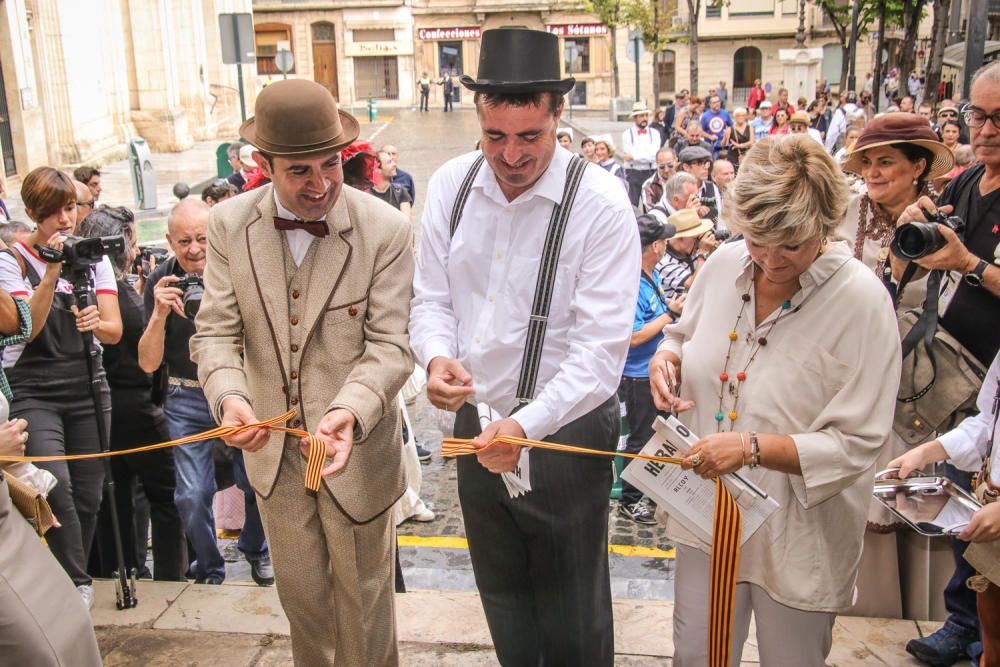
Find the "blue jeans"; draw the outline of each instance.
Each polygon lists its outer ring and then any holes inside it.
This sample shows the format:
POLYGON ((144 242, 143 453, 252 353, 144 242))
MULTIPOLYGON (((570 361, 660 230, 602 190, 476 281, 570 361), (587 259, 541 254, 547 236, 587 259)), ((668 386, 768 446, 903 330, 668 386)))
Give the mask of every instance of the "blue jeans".
MULTIPOLYGON (((215 467, 213 452, 216 440, 181 445, 174 449, 176 476, 175 503, 180 514, 186 535, 193 547, 196 559, 193 568, 196 579, 203 579, 209 576, 225 578, 225 562, 218 548, 212 502, 216 492, 215 467)), ((216 428, 202 389, 170 385, 164 410, 172 440, 216 428)), ((241 450, 233 450, 233 470, 237 487, 243 491, 245 500, 245 521, 237 546, 250 562, 268 556, 268 548, 255 496, 247 477, 241 450)))
MULTIPOLYGON (((959 626, 963 631, 979 633, 979 624, 975 593, 966 586, 967 579, 975 574, 975 569, 964 559, 963 555, 968 543, 955 538, 951 540, 956 567, 955 572, 946 587, 944 593, 945 606, 950 615, 944 626, 959 626)), ((971 489, 972 474, 960 470, 949 464, 945 464, 945 477, 967 491, 971 489)))

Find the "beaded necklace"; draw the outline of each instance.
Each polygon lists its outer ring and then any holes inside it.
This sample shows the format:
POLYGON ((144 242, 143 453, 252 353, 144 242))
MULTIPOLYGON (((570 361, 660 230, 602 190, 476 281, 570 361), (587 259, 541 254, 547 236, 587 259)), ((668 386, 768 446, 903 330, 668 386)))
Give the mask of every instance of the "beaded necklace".
POLYGON ((739 414, 737 410, 739 402, 742 384, 747 378, 747 371, 753 363, 761 349, 767 345, 767 338, 779 321, 788 315, 798 312, 799 308, 792 309, 790 300, 786 299, 781 302, 781 312, 770 324, 764 334, 755 340, 751 345, 749 358, 741 370, 736 373, 735 383, 731 382, 728 372, 735 342, 738 338, 737 330, 747 306, 751 300, 750 292, 754 286, 754 281, 751 277, 750 285, 745 293, 741 296, 742 304, 732 330, 728 334, 729 343, 723 370, 720 374, 719 406, 715 418, 717 425, 717 432, 723 432, 723 423, 728 416, 729 430, 732 431, 739 414), (724 410, 725 397, 728 385, 728 392, 733 398, 733 403, 727 414, 724 410))

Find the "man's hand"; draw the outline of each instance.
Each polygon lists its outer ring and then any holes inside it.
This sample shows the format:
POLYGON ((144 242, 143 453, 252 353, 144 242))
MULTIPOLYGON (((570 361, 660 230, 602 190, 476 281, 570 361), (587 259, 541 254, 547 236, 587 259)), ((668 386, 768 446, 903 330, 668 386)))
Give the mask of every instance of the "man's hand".
POLYGON ((668 309, 680 315, 683 313, 684 306, 686 302, 687 293, 680 293, 668 300, 667 305, 668 309))
POLYGON ((475 393, 471 376, 457 360, 444 357, 435 357, 428 366, 427 396, 430 401, 434 406, 440 409, 455 412, 461 407, 467 397, 475 393))
POLYGON ((707 212, 707 207, 702 207, 700 198, 697 192, 693 192, 689 197, 684 208, 697 210, 701 207, 706 209, 707 212))
POLYGON ((480 464, 492 473, 512 472, 517 466, 522 446, 502 443, 489 444, 495 437, 507 435, 522 438, 526 436, 519 423, 515 419, 508 418, 495 421, 488 425, 483 431, 471 444, 480 449, 476 456, 480 464))
MULTIPOLYGON (((229 396, 224 399, 222 406, 222 419, 220 426, 226 427, 241 426, 258 422, 251 406, 243 399, 237 396, 229 396)), ((252 452, 259 451, 269 440, 269 430, 262 428, 251 428, 222 439, 229 446, 252 452)))
POLYGON ((179 280, 178 276, 168 275, 160 279, 154 287, 153 292, 155 304, 155 311, 158 316, 165 317, 172 311, 179 316, 186 319, 186 316, 184 312, 182 299, 183 293, 181 289, 171 286, 171 284, 179 280))
MULTIPOLYGON (((326 476, 334 473, 344 468, 348 461, 353 445, 353 431, 355 424, 355 417, 350 411, 338 408, 326 413, 321 420, 315 434, 326 446, 326 457, 332 459, 332 463, 322 470, 321 475, 326 476)), ((301 438, 300 449, 304 456, 308 457, 309 451, 309 442, 308 438, 301 438)))
POLYGON ((945 225, 938 225, 938 229, 946 241, 946 245, 939 250, 920 259, 914 261, 920 267, 930 270, 958 271, 964 274, 973 270, 979 264, 979 258, 969 251, 953 230, 945 225))
POLYGON ((716 237, 713 231, 708 231, 699 238, 698 243, 698 247, 707 253, 715 252, 714 251, 719 248, 720 242, 716 237))
POLYGON ((958 535, 958 539, 970 542, 988 542, 1000 539, 1000 502, 995 502, 985 506, 974 514, 971 520, 964 530, 958 535))

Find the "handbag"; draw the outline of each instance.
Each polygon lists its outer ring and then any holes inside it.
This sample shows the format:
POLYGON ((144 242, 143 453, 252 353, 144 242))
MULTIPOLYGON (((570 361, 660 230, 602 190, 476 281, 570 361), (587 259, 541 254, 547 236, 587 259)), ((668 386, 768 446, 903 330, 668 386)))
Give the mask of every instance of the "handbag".
POLYGON ((24 517, 33 527, 39 536, 43 536, 56 522, 50 506, 43 495, 5 470, 3 476, 6 481, 12 503, 24 517))

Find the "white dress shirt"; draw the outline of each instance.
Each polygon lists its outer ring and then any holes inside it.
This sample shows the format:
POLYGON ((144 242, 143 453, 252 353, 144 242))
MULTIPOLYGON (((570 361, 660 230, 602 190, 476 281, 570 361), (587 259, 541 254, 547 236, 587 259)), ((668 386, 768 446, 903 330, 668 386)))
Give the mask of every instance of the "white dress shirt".
POLYGON ((661 137, 658 129, 647 126, 644 132, 634 125, 624 131, 622 137, 623 153, 632 155, 632 160, 625 162, 625 169, 651 169, 655 168, 656 153, 661 149, 661 137))
MULTIPOLYGON (((424 368, 437 356, 457 359, 473 377, 474 403, 484 402, 507 416, 517 407, 516 394, 542 250, 552 209, 562 197, 566 170, 572 154, 557 147, 550 167, 530 189, 509 203, 487 162, 477 173, 455 237, 449 240, 449 221, 456 194, 477 153, 465 154, 446 163, 430 179, 417 263, 410 319, 411 348, 424 368)), ((629 345, 634 309, 623 307, 637 299, 641 252, 634 212, 619 180, 595 165, 587 167, 569 218, 561 250, 534 399, 514 416, 530 439, 541 439, 599 406, 617 390, 629 345)))
MULTIPOLYGON (((962 421, 956 428, 942 435, 938 439, 948 455, 949 461, 959 469, 967 471, 979 471, 992 438, 996 441, 998 433, 994 433, 994 398, 997 394, 998 376, 1000 372, 1000 353, 993 361, 977 398, 977 406, 979 413, 962 421)), ((1000 486, 1000 447, 994 444, 991 459, 990 481, 994 487, 1000 486)))
MULTIPOLYGON (((317 238, 306 230, 285 230, 284 232, 289 246, 290 252, 297 266, 301 265, 302 261, 305 257, 313 240, 317 238)), ((292 220, 299 220, 300 218, 283 206, 279 200, 275 190, 274 197, 277 216, 292 220)))

